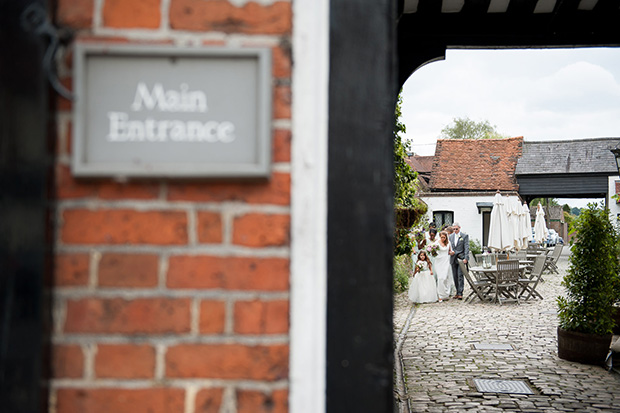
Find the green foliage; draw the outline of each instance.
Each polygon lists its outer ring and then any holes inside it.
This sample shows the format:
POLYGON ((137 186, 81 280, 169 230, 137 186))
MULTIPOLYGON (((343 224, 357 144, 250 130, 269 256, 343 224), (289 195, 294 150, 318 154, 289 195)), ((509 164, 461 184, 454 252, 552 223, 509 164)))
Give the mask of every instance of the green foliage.
POLYGON ((569 205, 568 204, 564 204, 562 207, 564 212, 570 213, 571 210, 569 205))
POLYGON ((581 208, 574 207, 570 209, 572 210, 570 211, 573 216, 579 216, 581 212, 581 208))
POLYGON ((571 244, 570 266, 562 284, 566 287, 567 297, 558 297, 558 315, 561 329, 599 335, 611 333, 614 323, 611 314, 611 307, 617 296, 618 272, 620 268, 618 258, 620 251, 619 233, 616 227, 610 222, 608 209, 599 207, 595 204, 589 204, 587 209, 583 209, 580 216, 573 221, 573 228, 577 232, 571 244))
POLYGON ((393 277, 393 288, 395 293, 399 293, 407 290, 409 283, 409 277, 411 273, 411 256, 409 255, 394 256, 393 277))
POLYGON ((488 120, 480 121, 475 121, 471 120, 467 117, 463 118, 454 118, 452 123, 442 129, 441 134, 441 138, 448 139, 500 139, 508 137, 501 134, 496 131, 496 126, 490 124, 488 120))
POLYGON ((406 162, 407 155, 410 145, 409 141, 403 142, 401 134, 405 132, 405 125, 400 121, 401 113, 402 98, 399 94, 395 112, 396 120, 393 136, 394 144, 394 196, 395 206, 402 207, 418 207, 421 202, 416 198, 416 194, 419 188, 419 183, 417 178, 417 174, 406 162))
POLYGON ((394 236, 394 256, 405 256, 410 255, 413 250, 413 243, 409 236, 409 229, 405 228, 396 228, 394 236))
POLYGON ((470 237, 469 245, 469 249, 474 255, 483 253, 482 252, 482 248, 481 241, 477 239, 471 239, 470 237))
POLYGON ((573 223, 576 217, 569 212, 564 211, 563 214, 564 216, 564 220, 567 224, 569 229, 572 228, 573 223))
MULTIPOLYGON (((416 197, 419 187, 419 183, 417 174, 406 162, 407 154, 409 147, 409 142, 403 142, 401 134, 405 132, 405 126, 401 121, 401 116, 402 96, 399 94, 398 100, 395 111, 396 122, 393 133, 394 153, 394 203, 395 207, 414 210, 417 218, 411 225, 418 225, 427 210, 427 206, 416 197)), ((409 232, 409 228, 397 228, 394 235, 394 255, 403 255, 410 254, 413 246, 412 242, 408 236, 409 232)))
POLYGON ((537 206, 539 202, 542 206, 559 206, 557 199, 553 198, 536 198, 529 202, 530 209, 537 206))

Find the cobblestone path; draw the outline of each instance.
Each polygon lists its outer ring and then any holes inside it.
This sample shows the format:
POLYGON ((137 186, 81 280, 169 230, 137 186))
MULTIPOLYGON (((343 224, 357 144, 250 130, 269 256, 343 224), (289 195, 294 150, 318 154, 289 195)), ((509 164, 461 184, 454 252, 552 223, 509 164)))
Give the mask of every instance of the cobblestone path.
POLYGON ((557 320, 555 298, 562 293, 561 280, 568 265, 567 257, 563 255, 559 261, 560 275, 544 275, 545 282, 538 287, 545 300, 530 300, 519 305, 510 303, 500 306, 496 304, 451 300, 447 302, 417 305, 406 332, 402 331, 413 307, 404 293, 395 297, 394 330, 396 339, 401 338, 401 361, 406 389, 401 389, 401 396, 406 395, 407 402, 400 405, 402 413, 408 404, 413 412, 474 411, 499 411, 508 410, 528 412, 592 412, 597 411, 620 412, 620 376, 601 367, 570 362, 557 358, 557 320), (523 380, 534 389, 535 395, 488 393, 478 392, 472 379, 523 380), (474 350, 475 343, 504 344, 512 345, 513 350, 474 350))

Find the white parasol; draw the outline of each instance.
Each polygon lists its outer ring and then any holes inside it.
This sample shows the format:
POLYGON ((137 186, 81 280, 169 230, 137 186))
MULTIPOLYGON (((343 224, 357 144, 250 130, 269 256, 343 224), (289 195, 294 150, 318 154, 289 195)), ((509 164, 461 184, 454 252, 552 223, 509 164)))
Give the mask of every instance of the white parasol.
POLYGON ((512 248, 518 250, 523 248, 522 233, 521 217, 522 209, 521 204, 516 197, 508 197, 508 218, 512 231, 512 235, 513 239, 512 244, 512 248))
POLYGON ((525 201, 522 205, 523 214, 521 216, 521 220, 523 240, 523 248, 526 248, 528 244, 531 237, 532 232, 531 219, 530 211, 528 206, 525 201))
POLYGON ((512 247, 513 243, 512 229, 508 219, 504 197, 499 192, 495 194, 494 203, 491 213, 489 230, 488 247, 497 250, 504 250, 512 247))
POLYGON ((535 241, 539 243, 546 241, 548 233, 547 227, 546 226, 544 209, 542 207, 540 203, 538 203, 535 222, 534 229, 534 233, 535 241))

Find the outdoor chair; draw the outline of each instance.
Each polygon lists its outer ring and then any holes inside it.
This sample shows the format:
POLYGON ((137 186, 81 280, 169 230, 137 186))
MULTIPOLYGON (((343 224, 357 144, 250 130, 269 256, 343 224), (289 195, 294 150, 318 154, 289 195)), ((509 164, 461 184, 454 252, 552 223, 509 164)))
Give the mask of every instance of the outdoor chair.
POLYGON ((559 269, 558 271, 557 263, 561 254, 564 245, 556 245, 553 250, 550 254, 546 256, 545 266, 544 271, 551 273, 559 274, 559 269))
POLYGON ((539 243, 529 243, 528 246, 527 251, 530 253, 541 254, 546 255, 548 252, 547 248, 543 245, 539 243))
POLYGON ((474 278, 469 271, 467 266, 461 259, 457 259, 460 268, 463 273, 465 279, 473 291, 466 297, 464 301, 466 302, 471 299, 472 301, 477 296, 480 300, 485 301, 489 301, 489 294, 493 287, 492 281, 488 280, 479 280, 474 278))
POLYGON ((511 254, 511 258, 512 257, 519 260, 520 261, 525 261, 527 257, 527 253, 526 250, 520 250, 511 254))
POLYGON ((531 271, 533 265, 533 261, 532 260, 528 260, 527 255, 527 251, 525 250, 520 250, 510 255, 511 258, 518 259, 521 265, 525 265, 526 266, 525 271, 528 275, 531 271))
POLYGON ((472 252, 470 250, 469 255, 469 261, 470 265, 475 266, 479 264, 476 258, 472 252))
POLYGON ((497 253, 496 258, 497 261, 503 260, 507 260, 508 258, 508 254, 506 253, 497 253))
POLYGON ((495 283, 495 301, 501 305, 503 302, 514 301, 519 303, 519 298, 520 288, 519 279, 520 273, 518 260, 514 259, 515 260, 502 260, 497 262, 497 269, 495 283))
POLYGON ((542 278, 543 269, 545 265, 546 257, 541 255, 536 258, 530 274, 528 278, 519 279, 519 283, 521 287, 521 291, 518 296, 521 297, 527 292, 528 293, 525 298, 526 302, 531 297, 543 299, 542 295, 536 291, 536 288, 542 278))
POLYGON ((540 243, 530 242, 528 245, 527 249, 531 251, 536 251, 540 249, 541 248, 541 244, 540 243))

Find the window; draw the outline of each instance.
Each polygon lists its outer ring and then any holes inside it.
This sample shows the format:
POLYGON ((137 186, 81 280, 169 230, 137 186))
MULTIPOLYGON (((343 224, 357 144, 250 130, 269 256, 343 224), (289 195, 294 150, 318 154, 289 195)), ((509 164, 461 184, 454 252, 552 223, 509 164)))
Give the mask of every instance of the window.
POLYGON ((454 221, 453 212, 454 211, 435 211, 433 214, 433 220, 436 224, 437 229, 441 229, 443 226, 448 225, 452 225, 454 221))

